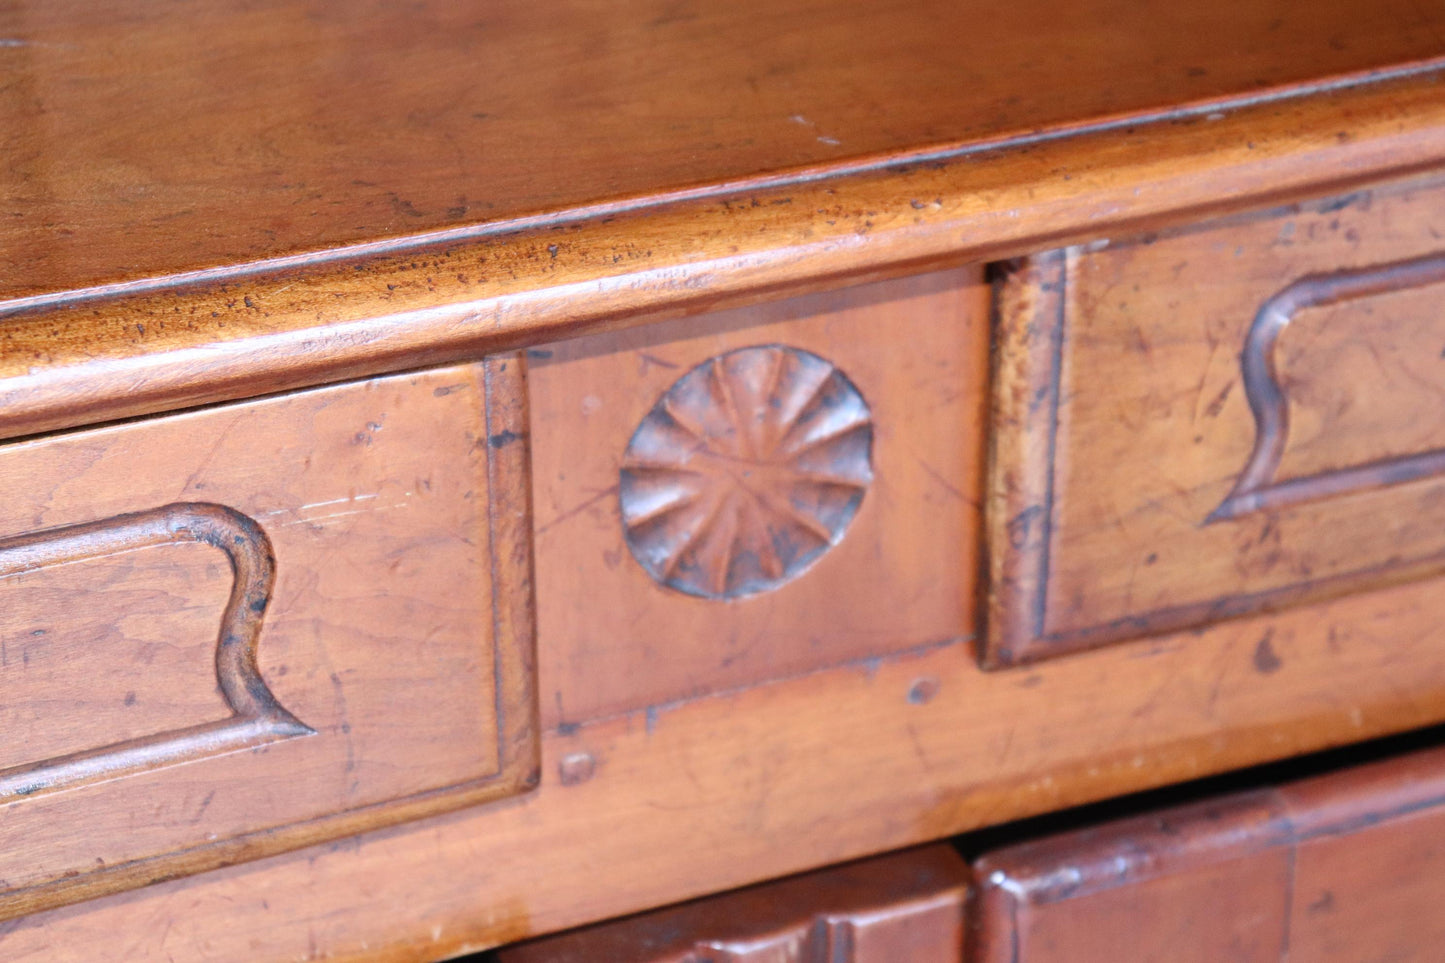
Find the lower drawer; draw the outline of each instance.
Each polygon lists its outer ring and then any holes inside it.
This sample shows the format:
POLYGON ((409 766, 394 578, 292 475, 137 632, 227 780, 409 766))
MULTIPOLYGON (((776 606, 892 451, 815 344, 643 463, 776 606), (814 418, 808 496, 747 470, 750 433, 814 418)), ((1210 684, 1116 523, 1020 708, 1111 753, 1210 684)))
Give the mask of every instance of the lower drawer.
POLYGON ((499 952, 496 963, 794 963, 825 960, 829 963, 961 963, 967 866, 947 844, 920 849, 897 853, 547 938, 499 952))
POLYGON ((1117 961, 1355 963, 1364 960, 1436 962, 1445 943, 1445 919, 1439 912, 1445 889, 1445 749, 1437 749, 1270 789, 1251 791, 1020 845, 993 853, 975 865, 979 890, 974 923, 975 959, 981 963, 1109 963, 1117 961))
POLYGON ((519 363, 499 361, 358 383, 2 446, 0 452, 0 735, 0 917, 196 871, 520 791, 537 779, 532 689, 523 393, 519 363))

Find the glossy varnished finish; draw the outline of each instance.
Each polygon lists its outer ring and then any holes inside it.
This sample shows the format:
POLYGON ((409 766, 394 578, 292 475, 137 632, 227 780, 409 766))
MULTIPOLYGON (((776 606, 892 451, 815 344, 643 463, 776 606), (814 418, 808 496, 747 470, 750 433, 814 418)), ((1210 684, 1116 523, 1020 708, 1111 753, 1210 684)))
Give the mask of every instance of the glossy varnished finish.
POLYGON ((1445 817, 1445 753, 1436 750, 1276 788, 1255 791, 1025 844, 987 856, 975 867, 979 893, 971 926, 978 963, 1112 963, 1116 961, 1214 961, 1352 963, 1360 960, 1433 961, 1445 936, 1437 909, 1445 889, 1438 840, 1445 817))
POLYGON ((872 963, 964 963, 963 923, 969 878, 968 867, 951 848, 941 845, 861 862, 586 929, 502 951, 496 963, 872 963))
MULTIPOLYGON (((1229 618, 1437 575, 1445 568, 1439 506, 1445 437, 1434 414, 1444 385, 1438 304, 1445 287, 1445 245, 1437 231, 1445 195, 1438 180, 1426 180, 1178 230, 1086 246, 1029 259, 999 284, 1001 313, 990 512, 989 660, 993 665, 1208 625, 1229 618)), ((1286 639, 1261 637, 1259 664, 1269 666, 1286 639)), ((1335 625, 1337 635, 1370 628, 1335 625)))
POLYGON ((1008 140, 1209 102, 1285 92, 1343 76, 1393 70, 1443 57, 1440 11, 1405 0, 1270 0, 1226 0, 1199 9, 1111 0, 1026 0, 1000 8, 935 0, 738 2, 722 6, 649 0, 609 3, 575 0, 543 9, 519 0, 415 3, 402 10, 374 0, 345 7, 295 0, 172 2, 115 5, 27 2, 0 11, 0 114, 6 117, 0 227, 0 297, 56 291, 522 217, 919 151, 1008 140))
POLYGON ((8 480, 0 554, 0 666, 5 744, 0 757, 1 915, 9 916, 520 792, 537 781, 523 382, 518 358, 477 365, 386 379, 17 444, 0 450, 0 475, 8 480))
POLYGON ((778 288, 836 287, 842 279, 912 272, 929 263, 961 263, 1024 253, 1142 223, 1179 222, 1204 211, 1247 207, 1445 162, 1445 103, 1438 73, 1422 73, 1403 80, 1342 88, 1300 98, 1265 102, 916 162, 905 159, 845 175, 746 188, 632 209, 499 230, 471 239, 424 239, 404 249, 343 251, 331 260, 228 266, 205 278, 179 278, 34 302, 12 301, 0 311, 0 437, 16 435, 450 361, 473 359, 492 351, 774 295, 778 288))

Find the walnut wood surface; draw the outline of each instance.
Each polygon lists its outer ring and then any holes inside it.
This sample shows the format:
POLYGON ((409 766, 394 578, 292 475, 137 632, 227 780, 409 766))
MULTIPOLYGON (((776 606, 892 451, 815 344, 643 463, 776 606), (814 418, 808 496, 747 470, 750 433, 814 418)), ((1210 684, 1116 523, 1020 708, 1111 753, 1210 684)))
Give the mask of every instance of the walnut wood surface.
MULTIPOLYGON (((1439 301, 1445 290, 1445 247, 1437 229, 1445 198, 1440 181, 1427 179, 1256 215, 1079 248, 1030 260, 1003 283, 990 509, 990 663, 1004 663, 1145 636, 1441 573, 1445 566, 1440 497, 1445 488, 1445 434, 1433 414, 1445 392, 1439 301)), ((1284 640, 1262 639, 1259 659, 1267 665, 1284 640)))
POLYGON ((480 365, 402 376, 9 445, 0 451, 0 474, 9 493, 0 514, 0 660, 5 740, 0 750, 1 917, 214 867, 519 792, 537 779, 523 383, 520 360, 501 358, 480 365))
MULTIPOLYGON (((847 174, 674 200, 647 207, 497 231, 469 239, 425 239, 406 249, 347 251, 336 258, 226 267, 211 277, 179 277, 39 301, 12 300, 0 312, 0 436, 11 436, 448 361, 473 359, 491 351, 757 298, 780 287, 832 287, 845 279, 1018 254, 1143 223, 1177 222, 1202 210, 1235 209, 1445 162, 1445 102, 1436 72, 1401 79, 1216 110, 913 162, 907 158, 847 174)), ((192 250, 197 236, 178 231, 192 250)), ((1365 19, 1383 23, 1372 6, 1365 19)))
POLYGON ((988 855, 975 866, 979 893, 970 927, 977 963, 1112 963, 1119 960, 1215 963, 1220 960, 1329 963, 1366 960, 1434 961, 1445 938, 1438 906, 1445 893, 1445 864, 1437 842, 1445 821, 1445 752, 1435 750, 1272 789, 1250 792, 1021 845, 988 855))
POLYGON ((880 156, 1011 140, 1133 116, 1176 112, 1185 105, 1281 94, 1344 76, 1364 78, 1445 57, 1440 10, 1408 0, 1223 0, 1200 8, 1122 0, 1028 0, 1003 6, 937 0, 737 2, 719 5, 657 0, 570 0, 544 8, 517 0, 430 1, 399 8, 374 0, 346 6, 289 0, 122 3, 20 1, 0 11, 0 112, 4 117, 0 297, 55 291, 474 225, 840 164, 865 164, 880 156))
POLYGON ((966 268, 559 343, 531 353, 530 364, 537 530, 538 613, 544 720, 552 726, 756 683, 842 662, 958 640, 972 633, 977 507, 973 492, 981 466, 988 304, 980 269, 966 268), (699 365, 762 345, 807 352, 847 379, 868 411, 851 404, 802 410, 808 399, 827 400, 830 381, 817 382, 818 393, 796 398, 781 369, 758 368, 729 387, 710 377, 683 402, 669 401, 673 385, 699 365), (705 597, 712 579, 764 570, 777 563, 777 583, 741 597, 705 597), (798 450, 800 461, 780 464, 760 452, 774 413, 791 423, 794 409, 802 415, 783 440, 798 450), (666 586, 637 557, 675 545, 670 562, 692 591, 666 586), (825 547, 808 565, 784 578, 780 558, 825 547), (855 515, 837 536, 825 522, 856 499, 855 515), (721 451, 749 450, 726 460, 700 453, 699 433, 721 451))
POLYGON ((963 963, 964 906, 969 882, 968 868, 952 848, 942 845, 890 855, 581 930, 505 950, 497 954, 497 963, 937 963, 963 963))

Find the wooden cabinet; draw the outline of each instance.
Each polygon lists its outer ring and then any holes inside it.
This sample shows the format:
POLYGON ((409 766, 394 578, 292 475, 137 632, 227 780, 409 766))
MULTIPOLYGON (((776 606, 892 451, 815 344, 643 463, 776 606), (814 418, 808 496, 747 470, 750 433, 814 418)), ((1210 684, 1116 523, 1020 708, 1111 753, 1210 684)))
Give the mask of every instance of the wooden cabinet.
POLYGON ((969 887, 968 868, 951 848, 941 845, 873 859, 528 943, 498 953, 496 963, 786 963, 817 960, 832 963, 963 963, 965 903, 969 887))
MULTIPOLYGON (((307 0, 157 4, 17 1, 0 9, 0 760, 0 960, 440 960, 931 843, 991 825, 1445 722, 1445 630, 1440 625, 1442 212, 1445 208, 1445 17, 1413 0, 1225 0, 1194 8, 1164 0, 1025 0, 988 11, 943 0, 533 3, 510 0, 333 5, 307 0)), ((825 905, 779 898, 778 945, 906 947, 915 929, 893 889, 857 882, 835 940, 825 905)), ((917 939, 938 944, 962 890, 926 882, 917 939)))

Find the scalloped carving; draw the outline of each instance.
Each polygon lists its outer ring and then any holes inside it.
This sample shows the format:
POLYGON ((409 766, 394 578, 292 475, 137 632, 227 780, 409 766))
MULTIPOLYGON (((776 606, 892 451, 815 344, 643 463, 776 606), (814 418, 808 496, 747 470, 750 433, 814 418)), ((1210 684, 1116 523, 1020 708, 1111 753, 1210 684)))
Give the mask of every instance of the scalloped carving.
POLYGON ((733 599, 771 590, 797 577, 843 538, 871 482, 872 419, 868 405, 850 380, 828 361, 808 352, 778 344, 738 349, 705 361, 677 380, 638 425, 627 448, 621 469, 620 506, 626 541, 635 559, 657 582, 687 594, 712 599, 733 599))

